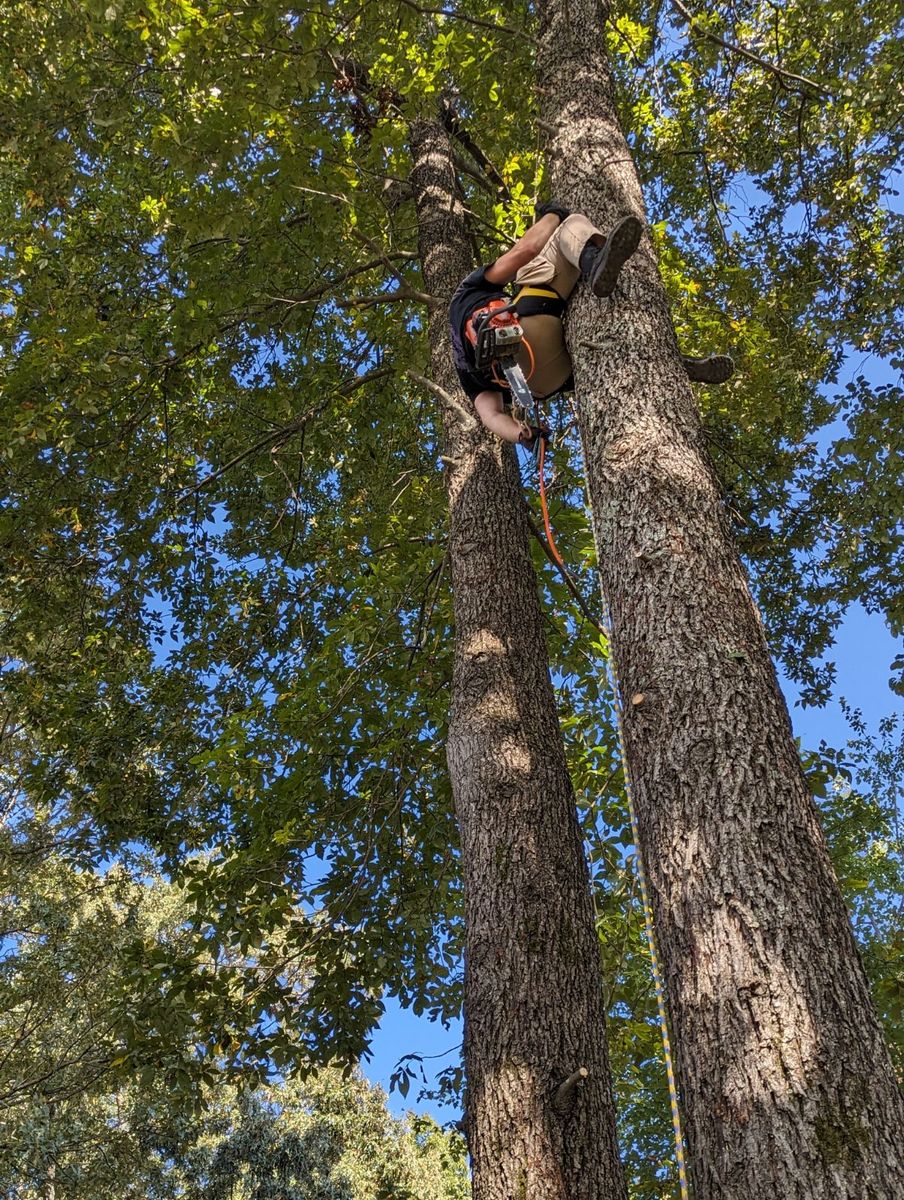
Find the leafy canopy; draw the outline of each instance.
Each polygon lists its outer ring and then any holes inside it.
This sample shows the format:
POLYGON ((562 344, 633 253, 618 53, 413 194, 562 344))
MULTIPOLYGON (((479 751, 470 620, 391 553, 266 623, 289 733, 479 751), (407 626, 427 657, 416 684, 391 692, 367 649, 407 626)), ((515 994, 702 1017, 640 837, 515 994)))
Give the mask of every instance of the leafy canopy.
MULTIPOLYGON (((443 742, 451 669, 440 448, 432 399, 407 372, 424 370, 426 316, 441 299, 425 295, 416 258, 416 221, 407 193, 407 120, 453 105, 468 136, 457 149, 477 257, 486 262, 523 228, 542 183, 542 141, 533 88, 534 7, 467 0, 449 14, 410 4, 314 3, 288 13, 280 5, 96 2, 73 6, 51 1, 0 13, 3 411, 4 705, 13 718, 3 744, 10 796, 87 872, 140 845, 183 893, 193 915, 166 946, 133 946, 133 976, 154 978, 157 990, 122 1036, 130 1070, 151 1066, 182 1021, 210 1062, 254 1077, 364 1051, 387 992, 442 1019, 458 1012, 461 889, 443 742)), ((637 161, 681 342, 686 351, 730 350, 739 363, 735 382, 699 396, 706 430, 776 651, 812 701, 827 698, 832 667, 822 662, 843 609, 856 598, 901 630, 899 405, 901 219, 895 209, 893 165, 900 150, 897 18, 891 3, 797 0, 792 4, 716 5, 685 20, 678 5, 623 4, 606 19, 622 117, 637 161)), ((571 763, 610 882, 600 926, 616 946, 628 884, 613 848, 626 840, 597 648, 559 579, 542 576, 571 763)), ((550 414, 562 436, 553 491, 556 536, 592 609, 592 562, 570 406, 561 400, 550 414)), ((616 1037, 646 1082, 650 990, 638 974, 612 999, 616 1037)))

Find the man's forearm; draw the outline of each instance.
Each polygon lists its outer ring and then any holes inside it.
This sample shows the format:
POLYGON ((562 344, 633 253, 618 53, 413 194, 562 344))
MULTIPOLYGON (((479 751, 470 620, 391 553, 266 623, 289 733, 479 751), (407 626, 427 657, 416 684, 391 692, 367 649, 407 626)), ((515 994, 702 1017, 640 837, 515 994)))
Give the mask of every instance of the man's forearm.
POLYGON ((504 410, 501 393, 489 392, 480 393, 475 402, 475 408, 484 426, 505 441, 515 444, 530 436, 530 426, 514 419, 512 415, 504 410))

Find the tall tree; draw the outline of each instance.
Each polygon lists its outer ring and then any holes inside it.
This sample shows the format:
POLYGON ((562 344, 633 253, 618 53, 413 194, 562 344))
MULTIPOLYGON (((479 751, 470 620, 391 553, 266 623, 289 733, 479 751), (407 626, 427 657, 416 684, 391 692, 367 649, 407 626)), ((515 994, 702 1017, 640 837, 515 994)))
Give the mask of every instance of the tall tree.
MULTIPOLYGON (((894 1197, 904 1188, 904 1109, 801 765, 757 611, 732 542, 693 396, 681 366, 667 299, 649 241, 627 265, 614 300, 606 309, 586 293, 575 298, 568 323, 601 582, 612 613, 612 642, 624 707, 627 756, 668 991, 695 1195, 699 1197, 894 1197)), ((542 5, 539 71, 553 190, 604 227, 626 212, 645 213, 641 190, 616 111, 602 33, 609 5, 552 1, 542 5)))
MULTIPOLYGON (((603 991, 587 868, 549 672, 546 643, 515 451, 487 433, 465 405, 452 364, 448 326, 444 312, 430 320, 431 377, 441 396, 446 439, 446 482, 450 511, 449 544, 455 615, 455 648, 447 751, 460 838, 465 897, 465 1115, 476 1200, 564 1200, 575 1195, 597 1200, 625 1195, 618 1157, 604 1028, 603 991)), ((458 190, 449 137, 438 122, 419 120, 411 126, 412 172, 423 274, 432 293, 446 297, 473 267, 467 225, 458 190)))

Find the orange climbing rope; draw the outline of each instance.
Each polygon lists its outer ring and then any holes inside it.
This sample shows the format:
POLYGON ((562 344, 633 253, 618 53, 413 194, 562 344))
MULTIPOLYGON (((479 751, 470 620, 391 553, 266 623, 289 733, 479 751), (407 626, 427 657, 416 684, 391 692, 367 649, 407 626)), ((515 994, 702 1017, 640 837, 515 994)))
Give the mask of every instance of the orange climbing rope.
POLYGON ((538 474, 539 480, 539 491, 545 534, 552 554, 560 568, 565 571, 565 565, 559 553, 553 537, 549 516, 545 482, 545 467, 546 439, 538 431, 539 445, 538 474))

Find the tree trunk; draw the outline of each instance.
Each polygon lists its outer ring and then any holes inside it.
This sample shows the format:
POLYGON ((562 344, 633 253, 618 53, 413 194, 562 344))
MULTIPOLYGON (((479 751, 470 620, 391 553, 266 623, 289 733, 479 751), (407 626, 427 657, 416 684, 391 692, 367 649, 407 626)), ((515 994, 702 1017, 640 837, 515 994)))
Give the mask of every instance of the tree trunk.
MULTIPOLYGON (((456 624, 451 711, 447 750, 461 842, 466 928, 464 1011, 467 1130, 475 1200, 610 1200, 625 1195, 618 1158, 605 1037, 601 969, 583 847, 554 704, 544 632, 515 452, 484 431, 457 385, 444 310, 430 319, 431 377, 442 390, 450 519, 449 544, 456 624), (583 1066, 587 1079, 557 1096, 561 1083, 583 1066)), ((432 293, 448 297, 473 264, 447 136, 438 123, 423 121, 411 125, 412 174, 419 224, 419 247, 426 283, 432 293)))
MULTIPOLYGON (((691 389, 682 371, 668 306, 650 244, 646 240, 624 270, 613 301, 599 301, 581 287, 571 305, 566 336, 573 353, 584 451, 603 590, 612 613, 614 658, 625 704, 627 754, 667 989, 695 1200, 832 1200, 904 1197, 904 1112, 845 911, 801 767, 760 620, 730 536, 691 389)), ((616 116, 602 33, 609 10, 593 0, 546 0, 541 6, 540 76, 554 194, 605 228, 626 212, 644 213, 639 184, 616 116)))

